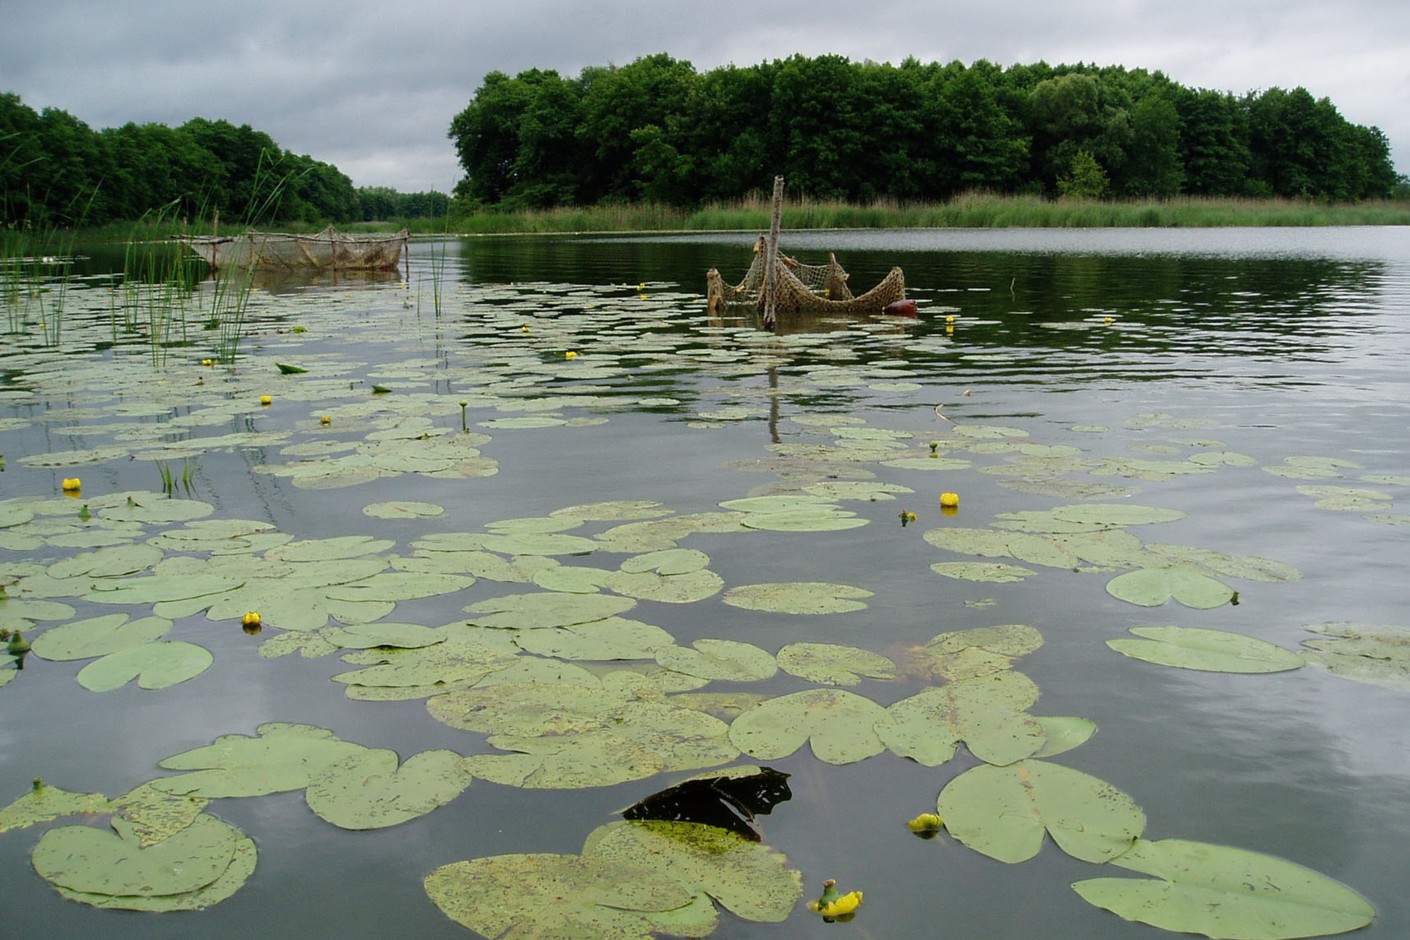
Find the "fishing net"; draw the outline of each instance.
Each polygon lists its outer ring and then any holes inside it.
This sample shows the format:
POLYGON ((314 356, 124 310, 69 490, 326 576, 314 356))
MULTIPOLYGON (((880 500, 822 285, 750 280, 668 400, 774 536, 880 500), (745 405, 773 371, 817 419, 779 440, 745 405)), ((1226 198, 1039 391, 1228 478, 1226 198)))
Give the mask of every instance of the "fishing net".
POLYGON ((232 266, 303 270, 392 270, 398 267, 409 238, 407 231, 384 235, 355 235, 339 232, 330 227, 318 233, 309 235, 250 231, 237 236, 199 236, 185 238, 184 242, 214 268, 232 266))

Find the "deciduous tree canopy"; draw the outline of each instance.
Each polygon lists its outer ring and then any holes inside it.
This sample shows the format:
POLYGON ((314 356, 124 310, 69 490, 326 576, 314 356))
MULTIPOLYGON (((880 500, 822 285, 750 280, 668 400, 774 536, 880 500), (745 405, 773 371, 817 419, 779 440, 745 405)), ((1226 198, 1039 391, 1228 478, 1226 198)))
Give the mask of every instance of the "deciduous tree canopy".
POLYGON ((967 190, 1120 197, 1259 196, 1349 201, 1390 196, 1397 180, 1382 131, 1349 123, 1329 100, 1279 88, 1243 95, 1182 87, 1159 72, 1117 67, 922 63, 912 58, 896 65, 799 55, 751 66, 728 66, 699 73, 688 63, 659 53, 622 66, 590 67, 573 79, 537 69, 511 76, 492 71, 449 129, 466 174, 456 193, 471 204, 511 209, 646 200, 686 206, 744 197, 780 172, 794 192, 830 200, 942 200, 967 190))
POLYGON ((0 223, 37 221, 64 226, 137 219, 156 212, 193 220, 219 214, 232 223, 331 222, 445 214, 449 197, 435 193, 400 194, 388 189, 354 189, 349 178, 327 163, 284 151, 267 134, 221 120, 193 119, 174 129, 160 124, 132 124, 96 131, 64 111, 48 108, 36 113, 15 94, 0 93, 0 223))

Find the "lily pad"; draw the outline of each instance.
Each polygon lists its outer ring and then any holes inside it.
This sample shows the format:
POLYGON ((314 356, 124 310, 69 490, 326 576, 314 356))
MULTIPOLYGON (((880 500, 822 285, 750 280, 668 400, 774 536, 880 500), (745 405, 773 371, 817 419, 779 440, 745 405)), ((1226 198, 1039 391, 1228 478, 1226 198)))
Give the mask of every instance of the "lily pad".
POLYGON ((746 585, 727 590, 721 598, 725 604, 751 610, 798 614, 822 614, 851 612, 863 609, 868 606, 859 599, 872 596, 872 591, 847 585, 821 582, 787 582, 746 585))
POLYGON ((835 644, 799 642, 783 646, 777 655, 779 668, 792 675, 820 684, 847 686, 859 684, 862 678, 891 679, 896 675, 895 664, 885 656, 855 647, 835 644))
POLYGON ((71 792, 49 784, 44 784, 27 791, 21 796, 0 810, 0 833, 23 828, 72 815, 113 812, 113 805, 103 794, 71 792))
MULTIPOLYGON (((691 890, 665 872, 604 858, 549 854, 517 854, 461 861, 435 869, 423 880, 426 893, 448 918, 486 937, 514 937, 523 940, 551 940, 568 937, 639 938, 650 936, 657 925, 650 915, 686 909, 696 897, 691 890)), ((714 926, 714 908, 706 930, 681 934, 687 936, 706 936, 714 926)))
POLYGON ((185 641, 160 640, 118 650, 92 662, 78 672, 77 681, 92 692, 112 691, 136 679, 140 688, 148 690, 164 689, 195 677, 210 667, 214 658, 208 649, 185 641))
POLYGON ((1059 765, 1031 759, 1004 766, 978 765, 950 781, 941 792, 936 807, 950 833, 961 843, 999 861, 1016 864, 1038 854, 1046 830, 1063 851, 1086 862, 1107 862, 1127 851, 1145 827, 1144 815, 1129 796, 1099 778, 1059 765))
POLYGON ((669 645, 656 650, 655 659, 662 666, 687 675, 709 680, 736 681, 761 681, 774 675, 779 668, 774 656, 765 650, 751 644, 727 640, 703 638, 694 642, 691 648, 669 645))
POLYGON ((310 808, 320 817, 344 829, 359 830, 386 828, 421 816, 456 798, 470 785, 472 778, 461 755, 447 750, 422 751, 407 759, 401 766, 389 771, 377 751, 360 751, 328 764, 311 777, 305 797, 310 808))
POLYGON ((771 760, 788 756, 810 741, 814 755, 825 762, 840 765, 862 760, 882 752, 886 746, 874 730, 876 723, 886 715, 885 709, 870 699, 839 689, 809 689, 768 700, 740 714, 730 726, 730 740, 742 751, 758 759, 771 760))
POLYGON ((1009 583, 1018 582, 1037 573, 1031 569, 1020 566, 1000 563, 965 562, 932 563, 931 570, 943 576, 959 580, 995 583, 1009 583))
MULTIPOLYGON (((268 723, 257 728, 258 736, 226 735, 207 745, 161 760, 160 767, 190 772, 153 781, 153 785, 168 792, 212 798, 256 796, 308 788, 312 777, 338 761, 370 750, 360 745, 339 739, 331 731, 304 724, 268 723)), ((398 758, 394 751, 380 750, 374 752, 387 772, 396 768, 398 758)))
POLYGON ((1296 653, 1262 640, 1235 633, 1210 629, 1170 626, 1166 627, 1133 627, 1128 631, 1141 639, 1120 638, 1106 641, 1109 647, 1129 657, 1161 665, 1198 670, 1246 674, 1279 672, 1301 668, 1303 659, 1296 653))
POLYGON ((636 601, 630 598, 603 594, 582 594, 559 592, 539 592, 527 594, 504 595, 471 604, 465 608, 474 623, 487 627, 503 629, 528 629, 558 627, 587 623, 622 614, 636 605, 636 601))
POLYGON ((63 661, 94 658, 161 639, 172 627, 172 621, 158 617, 148 617, 130 621, 127 614, 119 613, 75 621, 51 628, 35 638, 32 644, 32 651, 41 658, 53 661, 63 661))
POLYGON ((1136 605, 1148 607, 1160 606, 1173 598, 1186 606, 1198 609, 1209 609, 1229 603, 1234 598, 1234 591, 1218 580, 1182 567, 1143 568, 1120 575, 1108 582, 1106 589, 1112 596, 1136 605))
POLYGON ((1236 940, 1286 940, 1351 932, 1372 922, 1376 912, 1370 903, 1350 888, 1326 876, 1286 860, 1248 850, 1178 839, 1153 841, 1138 840, 1128 852, 1112 860, 1111 864, 1160 879, 1098 878, 1074 882, 1073 889, 1088 902, 1128 919, 1166 930, 1236 940))
POLYGON ((1026 677, 1010 670, 929 688, 891 705, 875 729, 890 751, 930 767, 952 759, 961 740, 975 756, 990 764, 1006 765, 1033 755, 1046 744, 1045 728, 1025 710, 1038 700, 1038 687, 1026 677))
POLYGON ((694 890, 706 894, 735 915, 747 921, 777 923, 787 919, 802 893, 801 873, 787 867, 785 857, 768 846, 726 829, 695 822, 652 820, 611 822, 591 832, 585 841, 583 855, 589 858, 604 858, 666 872, 694 890))
POLYGON ((571 660, 601 661, 647 659, 654 657, 657 651, 674 643, 673 637, 662 628, 635 620, 610 616, 601 620, 559 628, 517 631, 513 643, 526 652, 540 656, 571 660))
POLYGON ((66 826, 47 831, 33 850, 32 859, 36 871, 52 884, 81 893, 114 896, 165 896, 191 893, 207 886, 223 875, 234 860, 236 845, 242 834, 235 828, 212 816, 203 815, 189 826, 156 844, 142 848, 129 822, 119 817, 112 820, 112 832, 88 826, 66 826))
POLYGON ((1306 629, 1322 635, 1302 642, 1309 649, 1302 654, 1308 662, 1344 678, 1393 689, 1410 690, 1410 631, 1402 627, 1365 624, 1339 621, 1307 625, 1306 629))

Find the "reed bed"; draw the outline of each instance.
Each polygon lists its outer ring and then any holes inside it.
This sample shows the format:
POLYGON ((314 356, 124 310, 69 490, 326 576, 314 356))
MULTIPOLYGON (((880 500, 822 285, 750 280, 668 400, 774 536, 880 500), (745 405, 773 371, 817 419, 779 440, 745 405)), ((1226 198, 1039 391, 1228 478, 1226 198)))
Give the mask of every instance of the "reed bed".
MULTIPOLYGON (((865 204, 798 198, 787 200, 783 214, 789 229, 920 228, 950 227, 983 228, 1303 226, 1410 225, 1410 202, 1385 200, 1343 204, 1274 199, 1211 199, 1191 197, 1121 201, 968 194, 944 202, 906 203, 884 200, 865 204)), ((734 202, 713 204, 692 210, 653 204, 635 204, 516 211, 482 210, 452 217, 449 228, 459 234, 513 234, 646 231, 752 231, 768 229, 770 209, 767 199, 759 197, 734 202)))

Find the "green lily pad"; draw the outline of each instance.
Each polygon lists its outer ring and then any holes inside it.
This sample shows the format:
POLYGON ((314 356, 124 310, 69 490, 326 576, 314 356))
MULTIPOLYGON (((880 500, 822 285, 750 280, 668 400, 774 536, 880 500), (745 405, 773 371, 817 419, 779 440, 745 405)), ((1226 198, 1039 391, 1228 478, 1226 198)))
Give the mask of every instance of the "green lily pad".
POLYGON ((1010 670, 1016 659, 1041 647, 1043 642, 1041 634, 1030 626, 1019 623, 940 633, 924 645, 908 651, 907 668, 924 676, 954 681, 1010 670))
POLYGON ((356 624, 328 631, 327 638, 336 648, 353 649, 369 649, 383 647, 410 649, 422 648, 444 642, 448 637, 447 631, 412 623, 377 622, 365 624, 356 624))
POLYGON ((561 564, 535 571, 532 579, 535 584, 547 591, 584 594, 599 593, 607 584, 612 575, 618 573, 597 567, 561 564))
POLYGON ((886 657, 870 651, 844 645, 804 642, 785 645, 777 654, 778 667, 790 674, 820 684, 847 686, 859 684, 863 677, 881 679, 894 678, 896 671, 894 663, 886 657))
POLYGON ((441 642, 417 647, 380 647, 342 657, 346 662, 367 667, 332 676, 333 680, 349 686, 348 695, 354 695, 354 689, 372 687, 418 690, 411 697, 422 697, 444 691, 449 685, 475 682, 514 663, 518 652, 509 634, 464 624, 452 624, 435 630, 443 637, 441 642))
POLYGON ((876 726, 878 736, 892 752, 927 766, 936 766, 951 759, 962 740, 974 755, 989 764, 1006 765, 1033 755, 1047 742, 1043 726, 1025 711, 1038 700, 1038 687, 1026 677, 1010 670, 930 688, 891 705, 876 726))
POLYGON ((380 519, 409 519, 434 517, 444 514, 444 507, 437 504, 414 501, 402 500, 375 503, 364 506, 362 512, 368 516, 380 519))
POLYGON ((472 778, 461 755, 447 749, 418 752, 390 772, 376 751, 361 751, 332 762, 311 777, 305 796, 308 805, 319 817, 344 829, 359 830, 386 828, 421 816, 456 798, 470 785, 472 778))
POLYGON ((1031 569, 1020 566, 1000 563, 960 562, 932 563, 931 570, 943 576, 959 580, 995 583, 1009 583, 1018 582, 1037 573, 1031 569))
POLYGON ((785 532, 815 532, 840 531, 868 525, 869 520, 832 504, 780 512, 747 512, 740 521, 741 525, 750 529, 785 532))
POLYGON ((726 681, 761 681, 774 675, 779 667, 773 655, 755 645, 734 641, 703 638, 696 641, 688 648, 673 645, 661 647, 655 651, 655 660, 665 668, 703 679, 726 681))
POLYGON ((63 661, 94 658, 161 639, 172 627, 172 621, 158 617, 149 617, 130 621, 127 614, 119 613, 70 622, 47 630, 32 641, 32 651, 41 658, 53 661, 63 661))
POLYGON ((1071 750, 1089 740, 1096 730, 1096 723, 1090 719, 1079 717, 1051 716, 1037 716, 1035 719, 1043 730, 1045 737, 1044 745, 1032 756, 1038 758, 1048 758, 1071 750))
MULTIPOLYGON (((258 736, 224 735, 211 744, 164 759, 158 764, 163 768, 190 772, 153 781, 153 785, 166 792, 211 798, 256 796, 308 788, 311 778, 333 763, 369 750, 361 745, 339 739, 327 730, 304 724, 268 723, 257 728, 258 736)), ((386 771, 395 770, 398 755, 391 750, 374 751, 386 771)))
POLYGON ((851 612, 863 609, 868 606, 859 599, 872 596, 873 592, 849 585, 820 582, 786 582, 746 585, 730 589, 721 598, 725 604, 751 610, 798 614, 819 614, 851 612))
POLYGON ((1237 848, 1177 839, 1141 840, 1111 864, 1160 879, 1098 878, 1076 882, 1071 886, 1082 898, 1123 918, 1166 930, 1232 940, 1286 940, 1350 932, 1370 924, 1376 915, 1371 903, 1350 888, 1326 876, 1281 858, 1237 848))
POLYGON ((72 815, 113 812, 113 805, 103 794, 71 792, 49 784, 44 784, 27 791, 21 796, 0 810, 0 833, 20 829, 72 815))
POLYGON ((213 655, 206 648, 184 641, 160 640, 112 652, 90 663, 78 672, 76 680, 92 692, 112 691, 136 679, 140 688, 148 690, 164 689, 188 680, 204 672, 213 662, 213 655))
POLYGON ((706 553, 697 550, 676 548, 642 554, 624 560, 619 567, 622 572, 633 573, 651 572, 663 576, 683 575, 703 570, 708 566, 710 559, 706 553))
POLYGON ((609 573, 605 585, 609 590, 628 597, 665 603, 690 604, 713 596, 723 589, 724 581, 717 573, 706 569, 674 574, 665 574, 650 570, 637 572, 622 570, 609 573))
POLYGON ((1229 603, 1234 598, 1234 591, 1218 580, 1182 567, 1142 568, 1117 576, 1107 583, 1106 590, 1112 596, 1136 605, 1148 607, 1160 606, 1173 598, 1186 606, 1198 609, 1209 609, 1229 603))
POLYGON ((591 832, 584 842, 583 855, 588 858, 604 858, 665 872, 695 890, 709 896, 730 912, 747 921, 771 923, 783 922, 791 913, 802 893, 801 873, 788 868, 785 857, 768 846, 726 829, 694 822, 641 820, 611 822, 591 832))
POLYGON ((144 848, 140 845, 129 822, 119 817, 112 819, 112 832, 88 826, 66 826, 47 831, 32 852, 32 862, 40 876, 60 887, 87 894, 142 897, 180 895, 200 890, 220 878, 233 863, 236 845, 242 834, 235 828, 212 816, 203 815, 190 825, 162 841, 144 848))
MULTIPOLYGON (((538 774, 543 757, 552 761, 553 777, 542 777, 534 786, 557 786, 565 778, 574 786, 598 785, 646 776, 663 769, 696 769, 724 764, 736 758, 739 750, 728 740, 728 726, 714 717, 661 700, 640 700, 628 689, 615 690, 596 685, 551 681, 546 677, 536 681, 510 682, 451 692, 429 699, 427 707, 433 717, 454 727, 491 734, 489 741, 494 747, 533 755, 536 760, 518 762, 538 774)), ((472 773, 485 777, 477 758, 471 758, 472 773)))
POLYGON ((1402 627, 1365 624, 1340 621, 1306 625, 1307 629, 1323 636, 1302 641, 1308 649, 1303 655, 1306 661, 1333 674, 1349 679, 1392 689, 1410 690, 1410 631, 1402 627))
POLYGON ((394 540, 376 539, 371 536, 342 536, 332 538, 292 541, 266 552, 266 559, 273 561, 299 562, 332 561, 364 557, 382 552, 394 546, 394 540))
MULTIPOLYGON (((649 915, 653 912, 665 913, 688 907, 695 898, 691 890, 665 872, 603 858, 548 854, 518 854, 461 861, 435 869, 422 882, 427 895, 447 917, 485 937, 513 937, 522 940, 553 940, 566 937, 641 938, 650 936, 657 925, 649 915)), ((711 930, 707 929, 684 936, 706 936, 711 930)), ((714 926, 712 907, 709 928, 714 926)))
POLYGON ((1109 647, 1129 657, 1166 666, 1209 671, 1252 674, 1286 671, 1301 668, 1303 659, 1296 653, 1259 639, 1239 634, 1210 629, 1170 626, 1166 627, 1133 627, 1128 631, 1141 639, 1120 638, 1106 641, 1109 647))
POLYGON ((1145 817, 1130 797, 1100 779, 1060 765, 1031 759, 1003 766, 979 765, 951 780, 940 793, 936 807, 951 835, 968 847, 1005 863, 1023 862, 1038 853, 1046 830, 1063 851, 1083 861, 1107 862, 1127 851, 1144 829, 1145 817))
POLYGON ((506 595, 477 602, 464 608, 472 617, 472 621, 480 626, 502 629, 528 629, 558 627, 587 623, 622 614, 636 605, 636 601, 630 598, 603 594, 581 594, 558 592, 540 592, 527 594, 506 595))
POLYGON ((605 661, 651 659, 659 649, 674 644, 674 638, 662 628, 635 620, 611 616, 602 620, 559 628, 517 631, 513 639, 515 645, 526 652, 537 656, 571 660, 605 661))
POLYGON ((874 730, 877 722, 885 716, 886 709, 869 699, 841 689, 809 689, 768 700, 740 714, 730 726, 730 740, 743 752, 762 760, 780 759, 791 754, 810 741, 814 755, 825 762, 840 765, 862 760, 882 752, 886 746, 874 730))

